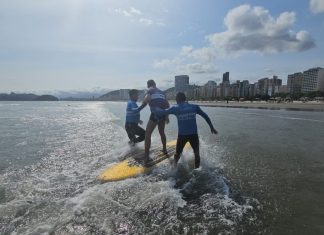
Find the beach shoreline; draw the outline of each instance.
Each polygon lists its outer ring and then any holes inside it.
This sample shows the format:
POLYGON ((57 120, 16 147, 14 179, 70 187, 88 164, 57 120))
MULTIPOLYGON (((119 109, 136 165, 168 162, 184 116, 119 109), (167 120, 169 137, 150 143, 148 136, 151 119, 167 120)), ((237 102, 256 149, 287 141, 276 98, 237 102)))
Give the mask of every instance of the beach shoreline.
POLYGON ((235 101, 229 101, 228 103, 225 101, 190 101, 190 103, 196 104, 201 106, 212 107, 235 108, 258 109, 284 110, 297 111, 311 111, 324 112, 324 102, 301 102, 297 101, 286 103, 277 103, 261 101, 252 101, 254 102, 246 101, 239 102, 235 101))

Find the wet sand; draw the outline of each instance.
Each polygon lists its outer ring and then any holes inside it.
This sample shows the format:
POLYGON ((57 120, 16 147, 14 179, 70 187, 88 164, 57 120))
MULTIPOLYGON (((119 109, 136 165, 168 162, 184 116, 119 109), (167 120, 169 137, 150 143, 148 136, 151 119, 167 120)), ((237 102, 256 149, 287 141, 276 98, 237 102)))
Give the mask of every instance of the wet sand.
POLYGON ((324 112, 324 102, 308 102, 306 103, 300 102, 282 103, 264 102, 257 101, 253 102, 248 101, 244 102, 229 101, 228 104, 225 100, 225 102, 207 101, 190 101, 190 103, 198 104, 198 105, 210 107, 218 107, 239 108, 264 109, 281 110, 279 109, 289 110, 316 111, 320 112, 324 112))

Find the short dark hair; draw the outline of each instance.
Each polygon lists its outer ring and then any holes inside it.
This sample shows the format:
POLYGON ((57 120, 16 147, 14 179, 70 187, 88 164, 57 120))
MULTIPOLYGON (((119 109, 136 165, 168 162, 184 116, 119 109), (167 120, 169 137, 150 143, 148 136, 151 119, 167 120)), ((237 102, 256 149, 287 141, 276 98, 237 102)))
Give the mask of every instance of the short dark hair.
POLYGON ((182 92, 178 92, 176 96, 176 99, 177 103, 185 102, 186 100, 186 95, 182 92))
POLYGON ((129 96, 132 97, 136 94, 138 94, 138 90, 136 89, 133 89, 129 90, 129 96))
POLYGON ((147 87, 150 88, 148 87, 153 87, 154 86, 155 88, 156 84, 155 81, 151 79, 152 80, 148 80, 147 83, 147 87))

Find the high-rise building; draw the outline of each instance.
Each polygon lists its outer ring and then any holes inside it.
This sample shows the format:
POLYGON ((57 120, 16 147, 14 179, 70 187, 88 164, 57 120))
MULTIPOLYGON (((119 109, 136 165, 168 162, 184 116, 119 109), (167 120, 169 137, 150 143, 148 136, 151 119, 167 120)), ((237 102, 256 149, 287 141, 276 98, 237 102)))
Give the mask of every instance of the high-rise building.
POLYGON ((248 96, 249 88, 249 81, 247 80, 243 80, 245 81, 240 82, 240 95, 238 96, 242 97, 246 97, 248 96))
POLYGON ((217 83, 213 81, 208 81, 205 85, 201 87, 201 93, 202 97, 211 98, 216 98, 217 94, 217 83))
POLYGON ((240 96, 240 80, 235 81, 237 82, 231 84, 231 90, 230 88, 231 92, 231 96, 235 98, 239 98, 240 96))
POLYGON ((271 79, 269 79, 268 91, 268 95, 271 96, 272 96, 277 93, 279 93, 279 88, 282 84, 282 80, 277 77, 278 76, 273 76, 273 78, 271 79))
POLYGON ((249 84, 248 93, 248 97, 251 98, 255 96, 255 86, 257 85, 253 84, 249 84))
POLYGON ((259 79, 258 82, 258 89, 260 90, 258 90, 260 95, 266 95, 268 94, 269 80, 268 78, 261 78, 263 79, 259 79))
POLYGON ((288 93, 287 85, 283 85, 279 87, 279 91, 277 92, 282 93, 288 93))
POLYGON ((308 70, 304 71, 303 76, 304 77, 301 89, 301 92, 304 93, 315 91, 324 91, 324 68, 316 67, 318 68, 312 68, 308 70))
POLYGON ((175 76, 175 90, 176 94, 178 92, 186 92, 188 90, 189 86, 189 76, 187 75, 177 75, 179 76, 175 76))
POLYGON ((220 85, 216 87, 216 96, 217 98, 221 98, 222 96, 221 97, 222 93, 222 88, 220 85))
POLYGON ((229 83, 230 82, 229 79, 229 72, 225 72, 223 75, 223 83, 228 82, 229 83))
POLYGON ((223 82, 220 84, 222 88, 221 91, 221 97, 226 97, 231 95, 230 92, 231 94, 230 90, 230 87, 229 72, 227 72, 223 74, 223 82))
POLYGON ((292 94, 301 93, 302 91, 302 87, 304 78, 304 74, 299 72, 300 73, 296 73, 288 75, 287 86, 288 93, 292 94))

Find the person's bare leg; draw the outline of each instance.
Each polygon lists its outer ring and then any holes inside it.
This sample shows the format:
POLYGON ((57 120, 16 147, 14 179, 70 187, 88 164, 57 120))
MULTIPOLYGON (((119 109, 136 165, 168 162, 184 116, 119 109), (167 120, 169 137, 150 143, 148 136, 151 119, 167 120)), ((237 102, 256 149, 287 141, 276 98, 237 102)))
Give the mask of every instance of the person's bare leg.
POLYGON ((167 154, 166 143, 165 127, 165 121, 162 121, 158 123, 158 127, 159 133, 161 137, 161 141, 163 146, 163 150, 162 150, 164 154, 167 154))
POLYGON ((154 130, 156 126, 156 123, 150 120, 149 121, 147 124, 147 125, 145 133, 145 152, 144 159, 148 160, 147 159, 149 158, 149 154, 151 143, 151 137, 152 133, 154 130))

